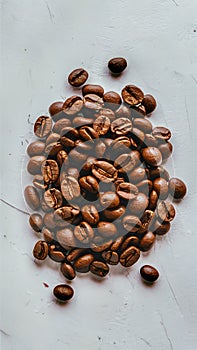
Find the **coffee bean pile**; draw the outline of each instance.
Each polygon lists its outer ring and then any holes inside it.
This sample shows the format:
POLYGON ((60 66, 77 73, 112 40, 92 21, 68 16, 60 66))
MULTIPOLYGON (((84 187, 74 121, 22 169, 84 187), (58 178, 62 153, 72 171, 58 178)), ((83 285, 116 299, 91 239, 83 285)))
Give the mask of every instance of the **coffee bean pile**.
MULTIPOLYGON (((105 92, 102 86, 90 84, 83 85, 88 77, 88 73, 80 67, 69 74, 68 81, 72 86, 78 87, 82 85, 82 96, 76 95, 69 97, 63 102, 54 102, 49 108, 49 116, 39 116, 35 122, 34 130, 37 140, 28 145, 27 152, 30 158, 26 168, 33 177, 33 185, 26 186, 24 194, 27 204, 35 212, 30 215, 29 222, 33 230, 42 233, 42 239, 37 242, 33 250, 34 257, 39 260, 43 260, 48 256, 53 260, 61 264, 61 272, 69 280, 75 279, 76 272, 83 273, 90 272, 104 278, 109 272, 109 265, 120 264, 125 267, 133 265, 140 257, 140 251, 145 252, 152 248, 157 235, 162 235, 170 231, 170 224, 175 216, 175 209, 169 198, 182 199, 186 193, 186 185, 179 179, 170 177, 163 165, 172 152, 171 133, 168 128, 161 126, 154 127, 148 118, 156 107, 156 101, 151 94, 144 95, 142 90, 134 85, 128 85, 123 88, 121 94, 113 91, 105 92)), ((73 294, 72 288, 66 285, 58 285, 53 293, 59 300, 69 300, 73 294)), ((121 73, 127 66, 126 59, 116 58, 109 61, 108 67, 114 73, 121 73)), ((159 275, 150 267, 140 272, 145 279, 155 281, 159 275)))

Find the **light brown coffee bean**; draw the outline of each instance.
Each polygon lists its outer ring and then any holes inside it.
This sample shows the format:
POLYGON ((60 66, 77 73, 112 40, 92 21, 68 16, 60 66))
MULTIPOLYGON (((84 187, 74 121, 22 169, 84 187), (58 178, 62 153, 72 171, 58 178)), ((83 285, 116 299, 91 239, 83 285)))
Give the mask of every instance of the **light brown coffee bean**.
POLYGON ((54 288, 53 293, 55 297, 59 300, 63 302, 70 300, 73 296, 74 295, 74 291, 72 287, 68 285, 64 284, 59 284, 61 285, 58 285, 54 288))
POLYGON ((31 209, 36 210, 40 207, 40 199, 39 194, 36 188, 30 185, 26 187, 24 191, 24 194, 26 202, 31 209))
POLYGON ((61 191, 63 196, 67 201, 71 200, 80 196, 80 187, 77 180, 74 177, 68 176, 61 182, 61 191))
POLYGON ((115 112, 116 117, 119 118, 128 118, 130 119, 132 115, 131 110, 131 109, 124 105, 121 105, 115 112))
POLYGON ((131 215, 127 215, 123 217, 122 223, 123 225, 125 230, 128 232, 135 232, 139 231, 140 227, 141 229, 142 224, 138 217, 136 216, 131 215))
POLYGON ((59 175, 59 168, 57 162, 54 160, 48 159, 50 160, 45 160, 42 164, 41 170, 42 172, 43 178, 45 183, 50 183, 56 181, 59 175))
POLYGON ((73 265, 76 271, 83 273, 84 273, 88 272, 90 268, 90 264, 92 263, 94 259, 94 255, 89 253, 86 254, 81 256, 74 261, 73 265))
POLYGON ((45 116, 41 116, 39 117, 38 117, 34 125, 34 131, 35 135, 39 138, 44 138, 48 136, 51 130, 52 126, 52 121, 51 117, 45 116))
POLYGON ((100 193, 99 197, 100 201, 100 202, 103 207, 111 209, 114 208, 118 207, 120 202, 118 195, 115 192, 109 191, 103 193, 100 193))
POLYGON ((63 219, 64 220, 72 223, 77 216, 80 212, 80 210, 78 206, 74 206, 69 205, 59 208, 55 211, 55 215, 54 217, 58 224, 58 226, 60 221, 61 223, 63 219))
POLYGON ((137 167, 130 172, 129 177, 130 181, 133 183, 137 183, 143 180, 147 177, 147 174, 145 168, 143 166, 139 166, 137 167))
POLYGON ((54 239, 54 233, 47 228, 48 227, 43 227, 42 230, 43 237, 44 239, 47 243, 51 243, 54 239))
POLYGON ((50 134, 46 139, 45 144, 46 146, 52 143, 59 141, 60 137, 60 134, 52 132, 50 134))
POLYGON ((129 267, 133 265, 133 264, 137 262, 137 261, 140 257, 140 251, 137 247, 133 246, 131 246, 124 251, 122 253, 120 256, 120 261, 121 265, 125 267, 129 267))
POLYGON ((69 119, 65 118, 61 118, 60 120, 56 121, 54 125, 52 130, 53 130, 54 133, 60 134, 63 128, 64 129, 66 127, 71 127, 71 121, 69 119))
POLYGON ((158 199, 158 195, 156 191, 154 190, 152 190, 149 195, 149 202, 148 209, 153 210, 155 210, 157 205, 158 199))
POLYGON ((112 245, 110 246, 110 250, 113 251, 118 251, 120 248, 124 240, 124 236, 120 236, 122 237, 118 237, 117 239, 113 241, 112 245))
POLYGON ((99 96, 102 97, 103 97, 104 91, 103 87, 99 85, 89 84, 83 86, 82 91, 83 96, 90 94, 94 94, 99 96))
POLYGON ((89 95, 85 95, 83 100, 84 106, 88 109, 94 110, 98 110, 102 108, 104 105, 103 99, 97 95, 95 94, 87 94, 89 95))
POLYGON ((92 171, 93 175, 101 181, 106 182, 108 182, 106 183, 114 181, 117 177, 117 173, 118 174, 116 169, 111 163, 104 161, 95 161, 95 162, 92 167, 92 171))
POLYGON ((75 238, 77 238, 82 244, 86 244, 90 243, 90 242, 94 235, 94 232, 92 228, 87 222, 83 221, 81 223, 74 228, 74 232, 75 238))
POLYGON ((44 155, 45 147, 45 143, 39 140, 37 140, 29 144, 27 149, 27 153, 30 157, 42 155, 42 156, 44 155))
POLYGON ((110 144, 111 148, 112 153, 113 152, 115 151, 117 153, 121 154, 125 152, 128 152, 128 148, 131 146, 131 142, 129 138, 125 136, 120 136, 122 137, 119 137, 112 141, 111 146, 110 144))
POLYGON ((75 278, 76 274, 74 269, 71 264, 69 264, 65 262, 61 264, 61 271, 62 273, 67 279, 72 280, 75 278))
POLYGON ((76 240, 73 231, 69 228, 63 228, 65 229, 58 230, 56 233, 56 238, 58 242, 63 248, 67 250, 69 249, 77 246, 76 240))
POLYGON ((107 264, 103 262, 99 261, 96 261, 96 260, 92 262, 90 266, 90 271, 94 274, 100 277, 105 277, 109 272, 109 268, 107 264))
POLYGON ((92 127, 88 126, 82 126, 79 130, 79 134, 81 138, 87 141, 91 141, 94 142, 92 141, 100 136, 98 134, 92 127))
POLYGON ((95 120, 93 124, 93 128, 97 133, 99 135, 105 135, 108 131, 110 127, 110 125, 111 123, 109 118, 103 115, 99 115, 95 120))
POLYGON ((133 126, 138 129, 144 132, 145 133, 150 133, 152 130, 152 125, 150 121, 146 118, 134 118, 133 122, 133 126))
POLYGON ((55 188, 50 188, 52 189, 48 189, 44 194, 44 199, 48 207, 56 209, 62 206, 62 195, 60 191, 55 188))
POLYGON ((138 193, 136 197, 132 200, 131 201, 129 205, 129 208, 132 215, 138 215, 142 214, 147 207, 149 202, 148 199, 148 198, 144 193, 140 192, 141 193, 138 193))
POLYGON ((136 166, 139 164, 140 160, 140 153, 137 151, 132 151, 132 152, 119 155, 115 160, 114 163, 114 165, 117 169, 118 167, 119 172, 124 172, 126 173, 132 170, 136 166))
POLYGON ((128 182, 123 182, 117 186, 117 194, 122 198, 128 200, 135 198, 138 193, 139 192, 137 187, 134 185, 128 182))
POLYGON ((160 199, 166 199, 168 195, 168 184, 166 180, 162 178, 156 178, 153 183, 153 187, 155 191, 156 191, 159 198, 160 199))
POLYGON ((139 239, 138 237, 134 236, 130 235, 132 236, 130 236, 126 238, 125 239, 120 248, 121 253, 122 252, 124 251, 131 246, 133 246, 138 247, 139 245, 140 240, 139 239))
POLYGON ((68 115, 71 116, 76 114, 79 113, 83 106, 83 101, 81 97, 75 95, 70 97, 64 102, 63 107, 63 112, 68 115))
POLYGON ((158 145, 158 140, 151 134, 146 134, 145 136, 144 143, 146 147, 157 147, 158 145))
POLYGON ((33 255, 36 259, 41 260, 47 259, 46 258, 48 254, 48 245, 45 241, 39 240, 35 245, 33 251, 33 255))
POLYGON ((110 238, 116 235, 117 234, 117 230, 116 226, 112 223, 103 221, 100 221, 97 226, 99 234, 103 236, 102 237, 110 238))
POLYGON ((76 115, 76 118, 75 116, 72 122, 74 127, 79 127, 91 124, 93 124, 94 120, 94 118, 90 118, 84 117, 80 115, 76 115))
POLYGON ((128 85, 124 87, 122 91, 122 97, 124 101, 125 102, 130 105, 133 106, 133 105, 137 105, 143 101, 144 95, 141 89, 133 85, 128 85))
POLYGON ((124 206, 120 206, 120 207, 113 209, 105 209, 103 212, 103 216, 107 219, 111 220, 115 220, 119 218, 123 215, 124 215, 125 211, 126 210, 124 206))
POLYGON ((56 141, 58 142, 54 142, 50 144, 48 144, 45 148, 45 152, 47 156, 51 158, 52 157, 56 156, 58 152, 62 150, 63 148, 63 147, 60 141, 56 141))
POLYGON ((30 174, 35 175, 41 173, 41 168, 42 164, 46 159, 46 157, 41 155, 37 156, 35 156, 31 157, 29 161, 27 166, 27 170, 30 174))
POLYGON ((85 221, 91 225, 94 225, 98 223, 99 219, 99 214, 95 206, 91 204, 83 206, 81 210, 82 216, 84 220, 85 221))
POLYGON ((84 84, 88 78, 88 73, 85 69, 81 68, 79 68, 74 70, 69 74, 68 79, 69 84, 70 84, 75 87, 78 87, 84 84))
POLYGON ((114 111, 110 110, 112 109, 106 108, 101 108, 95 116, 96 117, 100 115, 102 115, 108 117, 110 120, 111 121, 115 119, 115 115, 114 111))
POLYGON ((132 129, 132 123, 130 119, 121 117, 122 118, 118 118, 113 121, 112 120, 111 127, 111 131, 115 133, 115 134, 119 136, 121 135, 125 135, 131 131, 132 129))
POLYGON ((54 219, 54 214, 53 212, 49 212, 45 214, 43 218, 44 225, 49 229, 52 230, 57 227, 57 223, 54 219))
POLYGON ((168 201, 162 201, 158 204, 157 209, 157 214, 159 218, 162 222, 169 222, 173 220, 176 214, 174 206, 168 201))
POLYGON ((147 211, 146 209, 140 219, 141 221, 141 227, 139 231, 140 235, 142 233, 148 232, 147 231, 151 230, 154 224, 155 218, 155 212, 152 211, 147 209, 147 211))
POLYGON ((158 148, 154 147, 146 147, 148 148, 144 148, 141 153, 143 158, 144 158, 145 162, 150 165, 155 167, 156 166, 160 165, 162 162, 162 157, 161 153, 158 148))
MULTIPOLYGON (((96 238, 99 236, 95 236, 92 243, 91 244, 91 249, 93 252, 100 253, 106 250, 107 249, 109 249, 112 243, 112 242, 111 238, 110 240, 106 240, 108 241, 103 243, 97 242, 96 238)), ((100 236, 99 238, 101 238, 100 236)))
POLYGON ((99 189, 99 186, 97 180, 92 176, 85 176, 81 178, 80 177, 79 182, 80 186, 85 190, 91 193, 97 193, 99 189))

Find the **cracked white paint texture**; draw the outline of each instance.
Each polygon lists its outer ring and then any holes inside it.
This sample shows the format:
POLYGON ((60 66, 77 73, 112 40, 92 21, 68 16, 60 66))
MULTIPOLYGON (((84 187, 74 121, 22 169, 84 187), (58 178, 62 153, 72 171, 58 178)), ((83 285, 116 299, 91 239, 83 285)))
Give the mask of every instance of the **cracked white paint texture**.
POLYGON ((0 322, 1 350, 39 350, 43 349, 96 350, 193 350, 197 348, 197 256, 196 249, 197 243, 196 220, 197 194, 196 178, 197 164, 196 150, 197 114, 197 0, 119 0, 91 1, 59 0, 53 1, 1 0, 1 91, 1 198, 22 210, 26 210, 22 195, 21 174, 22 164, 27 144, 32 136, 32 124, 37 116, 46 112, 51 102, 71 95, 74 90, 66 85, 66 77, 73 68, 84 66, 90 73, 89 82, 102 84, 106 89, 119 91, 129 82, 139 86, 147 93, 152 93, 158 100, 158 109, 150 119, 156 125, 163 125, 172 129, 174 150, 173 158, 167 166, 171 174, 184 179, 188 187, 188 196, 176 206, 177 214, 169 234, 158 239, 153 250, 143 255, 139 262, 128 270, 118 267, 112 268, 110 275, 100 282, 88 275, 79 276, 72 282, 76 296, 65 306, 61 306, 53 300, 52 290, 55 285, 64 281, 55 263, 35 264, 31 254, 32 248, 37 238, 28 225, 28 216, 3 203, 1 207, 1 276, 0 299, 1 303, 0 322), (117 79, 112 78, 107 70, 107 60, 115 56, 125 56, 129 63, 128 69, 117 79), (160 279, 152 286, 145 285, 140 279, 139 268, 145 263, 153 264, 160 272, 160 279), (49 288, 44 287, 43 282, 48 284, 49 288))

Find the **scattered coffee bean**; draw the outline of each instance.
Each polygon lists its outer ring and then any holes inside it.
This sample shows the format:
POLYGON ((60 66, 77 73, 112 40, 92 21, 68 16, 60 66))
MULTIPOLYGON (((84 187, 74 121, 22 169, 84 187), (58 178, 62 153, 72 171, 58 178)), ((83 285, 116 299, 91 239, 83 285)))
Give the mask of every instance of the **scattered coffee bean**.
POLYGON ((55 297, 59 300, 63 302, 70 300, 73 296, 74 295, 74 291, 72 287, 68 285, 64 284, 59 284, 61 285, 58 285, 54 288, 53 293, 55 297))
POLYGON ((169 182, 169 191, 171 195, 174 199, 182 199, 186 194, 186 190, 187 192, 186 186, 183 181, 177 178, 171 178, 169 182))
POLYGON ((76 274, 74 269, 71 264, 69 264, 65 262, 61 264, 61 271, 62 273, 67 279, 72 280, 75 278, 76 274))
POLYGON ((157 210, 157 214, 161 222, 169 222, 173 220, 175 216, 175 210, 173 205, 168 201, 161 201, 158 205, 157 210))
POLYGON ((121 265, 125 267, 129 267, 136 263, 137 261, 140 257, 140 251, 137 247, 133 246, 128 247, 126 250, 121 253, 120 257, 120 261, 121 265))
POLYGON ((125 103, 127 103, 129 105, 134 106, 139 104, 143 101, 144 95, 144 94, 141 89, 133 85, 128 85, 124 87, 122 91, 122 97, 125 103))
POLYGON ((89 84, 83 86, 82 91, 83 96, 90 94, 94 94, 99 96, 102 97, 103 97, 104 91, 103 87, 99 85, 89 84))
POLYGON ((91 263, 92 263, 94 259, 94 255, 89 253, 86 254, 81 256, 74 261, 73 265, 76 270, 77 271, 83 273, 85 273, 89 271, 91 263))
POLYGON ((29 220, 30 225, 35 232, 40 232, 42 231, 43 221, 42 216, 38 213, 34 213, 30 215, 29 220))
POLYGON ((108 67, 111 72, 114 73, 118 74, 122 72, 126 69, 127 65, 127 62, 125 58, 119 57, 115 57, 117 58, 112 58, 108 63, 108 67))
POLYGON ((145 281, 152 282, 156 281, 159 277, 159 273, 156 268, 153 267, 149 265, 145 265, 141 267, 140 272, 140 273, 142 277, 145 281))
POLYGON ((63 109, 64 113, 65 113, 70 116, 71 115, 73 115, 77 113, 82 109, 83 105, 83 99, 82 101, 81 97, 77 96, 74 95, 66 100, 63 105, 63 109))
POLYGON ((36 259, 41 260, 47 259, 46 258, 48 254, 48 245, 45 241, 39 240, 35 245, 33 251, 33 255, 36 259))
POLYGON ((164 127, 156 127, 152 130, 152 134, 157 140, 162 141, 166 141, 170 139, 171 138, 171 134, 170 130, 164 127))
POLYGON ((108 250, 109 251, 105 251, 101 254, 103 258, 108 264, 113 265, 117 265, 119 261, 119 257, 118 253, 114 251, 108 250))
POLYGON ((88 78, 88 72, 82 68, 79 68, 74 70, 69 74, 68 79, 69 84, 70 84, 75 87, 78 87, 84 84, 88 78))
POLYGON ((119 105, 121 105, 122 101, 120 95, 117 93, 113 91, 112 91, 105 93, 103 96, 103 100, 104 102, 106 107, 111 109, 114 110, 118 109, 119 105))
POLYGON ((36 136, 40 138, 44 138, 49 135, 50 132, 52 127, 52 119, 50 117, 46 116, 39 116, 34 125, 34 132, 36 136))
POLYGON ((148 114, 149 114, 153 112, 155 110, 156 106, 156 102, 155 98, 151 95, 150 94, 146 94, 145 96, 144 94, 144 97, 142 101, 142 105, 145 107, 147 115, 148 114))
POLYGON ((49 108, 49 112, 53 120, 55 121, 59 120, 60 117, 61 119, 61 113, 63 109, 63 105, 64 103, 59 101, 57 102, 55 102, 51 104, 49 108))
POLYGON ((27 147, 27 152, 30 157, 37 156, 43 156, 45 148, 45 143, 39 140, 35 141, 29 144, 28 149, 27 147))
POLYGON ((24 193, 25 199, 28 205, 31 209, 35 210, 39 209, 40 205, 40 199, 39 194, 36 188, 32 186, 27 186, 25 189, 24 193))
POLYGON ((100 277, 105 277, 109 272, 109 268, 107 264, 103 262, 99 261, 96 261, 96 260, 92 262, 90 266, 90 271, 94 274, 100 277))

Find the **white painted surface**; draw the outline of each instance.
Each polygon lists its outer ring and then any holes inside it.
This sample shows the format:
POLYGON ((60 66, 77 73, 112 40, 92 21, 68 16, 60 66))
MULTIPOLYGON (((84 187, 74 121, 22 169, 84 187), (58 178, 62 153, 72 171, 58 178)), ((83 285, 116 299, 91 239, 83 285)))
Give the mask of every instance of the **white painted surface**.
POLYGON ((1 298, 1 350, 65 349, 74 350, 108 350, 112 349, 125 350, 131 349, 138 350, 195 350, 197 345, 197 273, 197 252, 196 212, 197 196, 196 176, 197 166, 196 154, 197 108, 197 26, 196 20, 197 6, 196 0, 145 0, 131 1, 127 0, 83 1, 59 0, 53 1, 1 0, 2 56, 1 146, 3 169, 1 165, 1 198, 24 210, 21 180, 21 169, 27 143, 32 137, 32 124, 38 115, 46 113, 50 102, 70 96, 72 89, 64 85, 67 75, 75 67, 84 66, 90 73, 89 82, 100 83, 107 89, 118 91, 127 83, 133 83, 156 96, 159 104, 157 111, 152 118, 153 124, 169 126, 173 133, 174 154, 172 174, 184 179, 188 186, 188 196, 177 207, 177 215, 169 235, 157 240, 154 250, 147 254, 132 268, 128 270, 115 267, 105 281, 99 282, 87 275, 81 276, 72 282, 76 296, 67 306, 60 306, 54 301, 51 291, 56 284, 64 281, 57 268, 51 267, 46 263, 40 265, 34 263, 31 253, 36 237, 28 226, 28 217, 3 203, 1 209, 1 298), (108 59, 118 55, 126 56, 130 65, 120 79, 113 79, 108 73, 106 66, 108 59), (161 277, 154 286, 148 287, 141 282, 138 269, 144 263, 150 263, 159 268, 161 277), (49 288, 43 287, 43 282, 49 283, 49 288))

